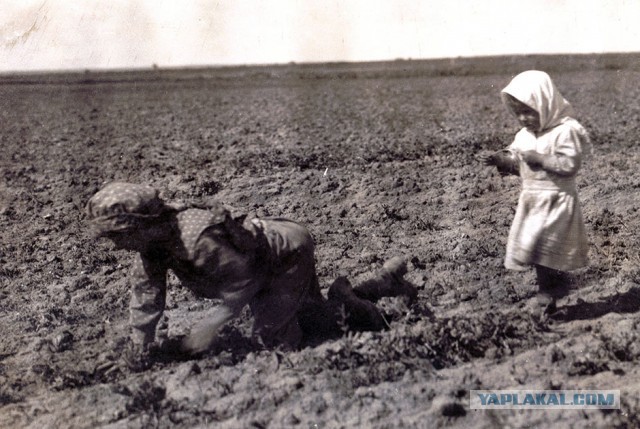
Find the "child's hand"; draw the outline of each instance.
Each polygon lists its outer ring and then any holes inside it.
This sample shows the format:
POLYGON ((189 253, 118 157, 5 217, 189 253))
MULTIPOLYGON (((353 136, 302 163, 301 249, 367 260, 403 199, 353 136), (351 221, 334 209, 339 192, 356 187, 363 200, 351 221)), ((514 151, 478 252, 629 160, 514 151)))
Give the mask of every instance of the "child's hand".
POLYGON ((524 162, 526 162, 529 166, 534 167, 538 167, 542 165, 544 157, 544 155, 539 153, 534 150, 525 151, 521 152, 521 156, 524 162))
POLYGON ((483 154, 478 154, 476 157, 479 161, 483 163, 483 165, 490 166, 494 166, 495 164, 495 154, 493 153, 481 153, 483 154))
POLYGON ((487 166, 495 166, 500 174, 503 176, 510 175, 518 175, 519 173, 518 163, 517 159, 511 151, 505 149, 496 152, 488 153, 484 153, 477 155, 477 159, 487 166))

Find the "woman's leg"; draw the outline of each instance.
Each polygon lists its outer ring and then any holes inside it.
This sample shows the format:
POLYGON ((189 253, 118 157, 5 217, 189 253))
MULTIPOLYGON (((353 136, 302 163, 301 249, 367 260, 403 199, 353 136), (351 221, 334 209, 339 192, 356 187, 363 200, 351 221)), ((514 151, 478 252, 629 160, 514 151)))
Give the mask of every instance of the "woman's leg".
POLYGON ((373 302, 361 298, 357 296, 348 279, 344 277, 338 277, 328 290, 328 298, 329 304, 333 307, 338 319, 344 318, 344 321, 350 329, 358 331, 379 331, 385 329, 388 325, 381 312, 373 302))
POLYGON ((380 298, 387 297, 394 297, 403 295, 408 297, 411 303, 417 298, 417 289, 402 277, 407 273, 406 260, 401 257, 394 257, 387 261, 380 270, 371 278, 356 286, 353 290, 357 297, 373 302, 377 302, 380 298))
POLYGON ((314 247, 313 240, 307 229, 293 221, 272 219, 261 221, 262 229, 268 242, 271 255, 271 263, 270 280, 267 286, 252 298, 250 305, 254 318, 254 335, 260 337, 266 346, 284 345, 285 347, 293 349, 298 347, 303 337, 303 328, 299 322, 300 310, 312 302, 322 298, 320 292, 315 270, 314 247))

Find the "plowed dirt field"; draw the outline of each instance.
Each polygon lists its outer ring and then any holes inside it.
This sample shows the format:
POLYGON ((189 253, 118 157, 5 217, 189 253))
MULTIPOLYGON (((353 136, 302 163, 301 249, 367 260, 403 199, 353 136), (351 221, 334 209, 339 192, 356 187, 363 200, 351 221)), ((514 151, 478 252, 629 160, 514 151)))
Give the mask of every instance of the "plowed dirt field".
MULTIPOLYGON (((562 59, 525 57, 481 62, 403 62, 355 65, 292 65, 276 67, 38 75, 0 78, 0 427, 144 428, 417 427, 638 427, 640 423, 640 301, 639 208, 640 71, 628 57, 562 59), (127 333, 128 273, 134 255, 89 237, 84 210, 88 197, 112 179, 153 184, 171 201, 205 201, 213 197, 235 210, 259 216, 284 216, 307 224, 316 241, 316 259, 323 293, 334 278, 344 273, 357 283, 393 255, 404 255, 410 260, 407 278, 419 288, 418 302, 409 307, 399 298, 382 302, 391 328, 379 333, 349 334, 292 352, 262 349, 250 341, 251 318, 248 311, 223 329, 217 349, 199 359, 157 361, 149 370, 134 373, 119 364, 127 333), (595 151, 578 177, 579 191, 591 246, 591 267, 574 273, 571 294, 558 302, 562 312, 546 323, 535 323, 524 309, 536 291, 533 272, 515 273, 503 269, 504 250, 520 187, 518 177, 504 178, 475 160, 476 153, 508 146, 518 127, 500 102, 499 92, 516 73, 530 68, 545 69, 577 111, 577 117, 591 133, 595 151), (621 410, 476 411, 469 408, 470 389, 620 389, 621 410)), ((170 335, 181 335, 218 305, 216 301, 196 299, 171 277, 167 310, 170 335)))

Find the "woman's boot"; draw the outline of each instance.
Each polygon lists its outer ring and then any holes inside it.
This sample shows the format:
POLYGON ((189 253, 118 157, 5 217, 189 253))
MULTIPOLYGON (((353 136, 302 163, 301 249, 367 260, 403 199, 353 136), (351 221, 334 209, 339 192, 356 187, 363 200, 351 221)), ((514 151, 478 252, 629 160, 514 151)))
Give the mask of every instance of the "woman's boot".
POLYGON ((330 287, 328 293, 328 300, 335 306, 338 313, 344 311, 346 317, 345 321, 348 327, 354 330, 365 331, 379 331, 385 328, 387 324, 379 309, 371 302, 358 298, 354 292, 348 279, 344 277, 338 277, 330 287))
POLYGON ((401 257, 394 257, 384 263, 382 269, 372 278, 355 287, 353 291, 358 297, 372 302, 376 302, 383 297, 388 297, 407 296, 411 304, 417 297, 417 288, 403 278, 407 271, 407 264, 405 259, 401 257))

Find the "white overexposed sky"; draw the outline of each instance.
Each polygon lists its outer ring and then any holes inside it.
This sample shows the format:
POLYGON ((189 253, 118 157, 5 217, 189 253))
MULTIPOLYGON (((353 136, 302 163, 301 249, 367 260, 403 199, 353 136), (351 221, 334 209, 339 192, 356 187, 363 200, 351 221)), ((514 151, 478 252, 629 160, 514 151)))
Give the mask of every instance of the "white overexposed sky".
POLYGON ((0 72, 60 69, 92 69, 150 67, 154 64, 163 67, 304 62, 355 61, 460 57, 509 54, 632 52, 640 51, 640 0, 0 0, 0 72))

